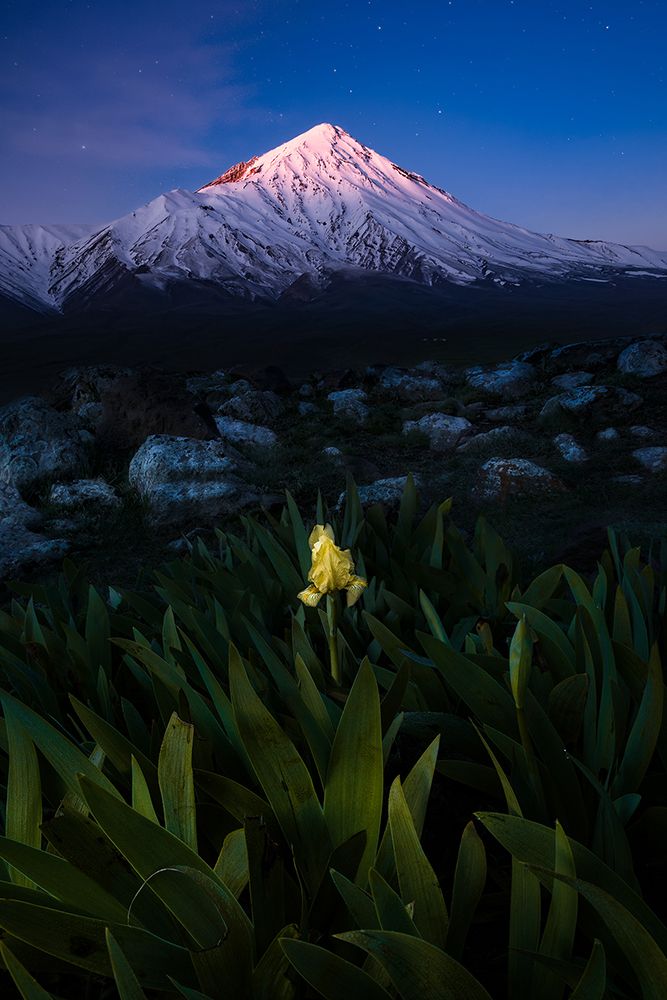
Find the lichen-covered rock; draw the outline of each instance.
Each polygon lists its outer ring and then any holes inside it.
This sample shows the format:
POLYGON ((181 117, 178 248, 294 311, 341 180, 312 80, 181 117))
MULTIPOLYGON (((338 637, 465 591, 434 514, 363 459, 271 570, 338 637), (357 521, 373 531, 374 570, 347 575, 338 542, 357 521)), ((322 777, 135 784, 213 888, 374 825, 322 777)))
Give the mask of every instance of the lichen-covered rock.
POLYGON ((631 411, 642 405, 642 397, 618 386, 597 385, 593 386, 584 386, 567 390, 547 400, 540 413, 540 418, 544 420, 566 413, 576 417, 609 415, 611 413, 621 413, 631 411))
POLYGON ((594 376, 592 373, 581 371, 569 372, 555 377, 551 379, 552 384, 558 388, 565 390, 577 388, 592 383, 594 376))
POLYGON ((252 445, 263 447, 272 447, 276 445, 278 440, 274 431, 267 427, 257 425, 227 416, 216 416, 215 421, 218 431, 223 439, 239 444, 252 445))
POLYGON ((480 470, 475 491, 479 496, 487 499, 502 500, 509 496, 534 496, 565 492, 566 488, 559 478, 547 469, 527 459, 493 457, 483 464, 480 470))
POLYGON ((481 391, 486 394, 498 395, 507 398, 517 398, 527 394, 533 387, 536 377, 536 369, 528 362, 512 361, 487 369, 479 366, 466 370, 466 380, 468 385, 481 391))
POLYGON ((369 408, 367 404, 367 393, 361 388, 349 388, 330 392, 326 398, 333 404, 334 415, 362 424, 366 421, 369 415, 369 408))
POLYGON ((651 472, 661 472, 667 470, 667 446, 653 446, 634 450, 632 453, 633 457, 646 469, 651 472))
POLYGON ((61 558, 68 552, 69 544, 65 539, 46 537, 38 531, 41 519, 37 511, 24 502, 15 486, 3 482, 0 486, 0 583, 13 578, 29 569, 61 558))
POLYGON ((233 512, 258 499, 253 490, 243 482, 236 462, 227 454, 225 442, 218 440, 205 441, 180 437, 153 435, 144 442, 132 458, 129 470, 129 482, 148 503, 155 522, 166 524, 193 521, 209 523, 216 520, 221 514, 233 512))
POLYGON ((251 423, 266 425, 271 425, 284 413, 284 404, 280 397, 274 392, 254 389, 250 389, 238 394, 234 395, 219 408, 220 413, 251 423))
POLYGON ((565 461, 575 464, 587 462, 589 457, 585 450, 570 433, 561 433, 554 437, 553 442, 556 447, 565 461))
POLYGON ((661 340, 644 340, 633 343, 620 353, 617 360, 617 369, 625 374, 633 375, 640 378, 651 378, 667 372, 667 346, 661 340))
POLYGON ((84 429, 76 415, 57 411, 44 400, 38 397, 25 397, 0 409, 0 482, 16 486, 22 492, 28 491, 54 476, 65 477, 80 474, 85 471, 89 461, 93 440, 92 434, 84 429))
POLYGON ((423 416, 419 420, 405 421, 402 428, 403 436, 418 432, 425 434, 429 440, 429 445, 432 450, 442 452, 453 451, 462 440, 473 432, 474 428, 470 421, 465 418, 441 413, 434 413, 423 416))
POLYGON ((57 483, 52 486, 49 496, 49 502, 58 506, 69 509, 85 508, 89 507, 102 508, 118 507, 120 503, 120 498, 112 486, 102 479, 83 479, 68 483, 57 483))
POLYGON ((545 360, 549 366, 560 371, 571 369, 597 370, 614 362, 620 352, 628 343, 628 338, 607 338, 597 341, 587 341, 571 343, 555 348, 545 360))

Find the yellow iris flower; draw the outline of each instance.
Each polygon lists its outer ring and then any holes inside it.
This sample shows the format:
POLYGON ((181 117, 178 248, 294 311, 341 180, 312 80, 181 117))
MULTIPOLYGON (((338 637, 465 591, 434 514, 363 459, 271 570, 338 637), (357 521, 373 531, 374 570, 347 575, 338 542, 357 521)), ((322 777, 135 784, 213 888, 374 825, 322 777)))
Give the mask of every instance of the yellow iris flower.
POLYGON ((345 590, 347 594, 347 607, 351 606, 358 600, 367 584, 366 580, 354 574, 354 563, 349 549, 341 550, 335 543, 335 537, 331 524, 315 526, 309 538, 309 545, 313 556, 308 579, 312 584, 297 595, 308 606, 316 606, 323 595, 339 590, 345 590))

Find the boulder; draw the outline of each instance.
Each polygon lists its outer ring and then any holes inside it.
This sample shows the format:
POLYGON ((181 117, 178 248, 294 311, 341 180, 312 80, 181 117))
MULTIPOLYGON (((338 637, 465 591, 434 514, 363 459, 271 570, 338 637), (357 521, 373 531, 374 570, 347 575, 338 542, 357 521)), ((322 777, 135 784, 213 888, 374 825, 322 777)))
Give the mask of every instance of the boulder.
POLYGON ((553 442, 556 447, 565 461, 576 464, 588 461, 589 456, 585 450, 570 433, 561 433, 554 437, 553 442))
POLYGON ((642 397, 617 386, 597 385, 593 386, 584 386, 567 390, 547 400, 540 413, 540 419, 545 420, 560 416, 564 413, 577 417, 600 417, 625 411, 631 411, 642 405, 642 397))
POLYGON ((225 443, 219 440, 208 441, 165 435, 151 435, 141 446, 132 458, 129 469, 129 482, 149 505, 154 520, 162 525, 194 521, 210 523, 222 514, 234 512, 258 498, 240 477, 238 464, 228 455, 225 443))
POLYGON ((555 348, 546 359, 546 363, 555 370, 564 371, 573 369, 598 370, 603 367, 614 363, 620 352, 629 342, 629 338, 608 338, 597 341, 588 341, 571 343, 555 348))
POLYGON ((560 346, 557 342, 549 341, 551 342, 543 342, 517 355, 514 360, 519 362, 536 363, 544 361, 552 352, 560 346))
POLYGON ((76 480, 70 483, 57 483, 52 486, 49 496, 50 503, 66 509, 93 508, 110 508, 120 506, 120 499, 116 491, 106 482, 100 478, 76 480))
POLYGON ((661 472, 667 470, 667 446, 654 446, 637 449, 632 452, 633 457, 646 469, 651 472, 661 472))
POLYGON ((37 397, 24 397, 0 409, 0 482, 13 485, 22 492, 34 490, 41 482, 56 477, 74 476, 85 471, 91 455, 93 438, 89 431, 85 430, 75 414, 56 411, 44 399, 37 397))
POLYGON ((136 448, 150 435, 181 436, 205 440, 213 437, 217 434, 211 413, 206 403, 197 401, 187 389, 185 377, 152 369, 144 369, 115 380, 101 395, 103 411, 97 436, 104 445, 121 450, 136 448))
POLYGON ((503 425, 465 439, 458 447, 457 451, 475 454, 504 445, 513 446, 528 436, 509 425, 503 425))
POLYGON ((486 419, 492 422, 504 423, 516 420, 522 420, 526 417, 528 410, 525 404, 513 404, 484 410, 483 415, 486 419))
POLYGON ((317 406, 313 403, 309 401, 300 401, 297 407, 298 415, 304 417, 313 415, 317 413, 317 406))
POLYGON ((37 511, 23 501, 16 487, 3 482, 0 486, 0 582, 13 578, 28 570, 61 558, 68 552, 69 544, 64 538, 48 538, 38 532, 41 519, 37 511))
POLYGON ((333 405, 334 415, 362 425, 367 419, 369 414, 369 409, 367 405, 367 393, 362 389, 356 387, 329 392, 327 398, 333 405))
POLYGON ((480 470, 475 491, 479 496, 487 499, 502 500, 509 496, 534 496, 565 492, 566 488, 559 478, 547 469, 527 459, 493 457, 483 464, 480 470))
POLYGON ((251 423, 271 425, 283 414, 285 408, 282 400, 274 391, 249 389, 241 393, 234 395, 220 406, 219 410, 222 414, 251 423))
POLYGON ((532 389, 536 376, 536 370, 530 363, 518 361, 511 361, 488 369, 478 366, 467 370, 465 374, 468 385, 487 394, 496 395, 511 399, 526 395, 532 389))
POLYGON ((221 437, 225 440, 244 445, 253 445, 263 447, 272 447, 276 445, 278 440, 274 431, 267 427, 257 425, 227 416, 215 416, 215 423, 221 437))
POLYGON ((633 375, 640 378, 651 378, 661 374, 667 373, 667 346, 661 340, 644 340, 633 343, 620 353, 617 360, 617 369, 625 374, 633 375))
POLYGON ((441 398, 443 394, 443 385, 441 380, 431 375, 413 372, 395 367, 388 367, 382 371, 377 384, 377 391, 407 403, 433 400, 441 398))
POLYGON ((58 409, 68 408, 80 415, 83 411, 89 415, 94 412, 101 412, 99 405, 103 395, 113 384, 116 380, 132 375, 131 369, 112 365, 96 365, 69 369, 61 373, 58 379, 46 396, 48 402, 58 409), (97 407, 97 411, 92 408, 97 407))
POLYGON ((403 436, 418 432, 425 434, 429 440, 429 445, 432 450, 442 452, 453 451, 462 440, 473 432, 474 428, 470 421, 465 418, 441 413, 434 413, 423 416, 418 420, 412 420, 404 422, 402 429, 403 436))
POLYGON ((633 425, 628 428, 628 432, 634 437, 647 440, 653 439, 657 436, 657 432, 653 428, 643 425, 633 425))
MULTIPOLYGON (((368 484, 358 486, 358 494, 360 502, 363 507, 371 506, 378 503, 390 509, 398 509, 407 481, 407 476, 380 479, 368 484)), ((342 492, 339 496, 336 509, 341 510, 345 501, 346 493, 342 492)), ((415 477, 415 486, 419 486, 419 479, 415 477)))
POLYGON ((599 442, 611 442, 619 439, 620 435, 617 429, 613 427, 609 427, 599 431, 596 435, 596 440, 599 442))
POLYGON ((592 373, 580 371, 566 373, 555 377, 551 379, 552 384, 558 388, 564 390, 577 388, 591 383, 594 377, 592 373))

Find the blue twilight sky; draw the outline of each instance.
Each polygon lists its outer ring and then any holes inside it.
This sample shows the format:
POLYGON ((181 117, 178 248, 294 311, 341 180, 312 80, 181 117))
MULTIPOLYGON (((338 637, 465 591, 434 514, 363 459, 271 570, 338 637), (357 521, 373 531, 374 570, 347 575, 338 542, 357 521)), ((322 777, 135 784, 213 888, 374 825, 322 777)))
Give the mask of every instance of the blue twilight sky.
POLYGON ((437 2, 362 0, 243 0, 219 2, 148 0, 107 2, 4 0, 0 29, 0 222, 104 222, 176 186, 194 189, 236 161, 264 151, 324 120, 339 124, 368 145, 451 192, 480 211, 545 232, 581 238, 603 238, 667 248, 667 1, 649 0, 551 3, 546 0, 442 0, 437 2))

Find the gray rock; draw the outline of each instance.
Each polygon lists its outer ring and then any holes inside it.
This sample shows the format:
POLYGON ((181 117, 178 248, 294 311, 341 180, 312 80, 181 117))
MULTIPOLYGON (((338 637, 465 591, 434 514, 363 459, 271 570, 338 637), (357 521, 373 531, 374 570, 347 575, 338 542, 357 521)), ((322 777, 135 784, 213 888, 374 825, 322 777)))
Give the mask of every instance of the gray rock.
POLYGON ((642 485, 645 479, 640 475, 630 474, 613 476, 610 481, 624 485, 642 485))
POLYGON ((307 401, 300 401, 298 404, 298 412, 300 416, 309 416, 314 414, 317 412, 317 408, 315 404, 311 402, 307 401))
POLYGON ((378 390, 397 398, 404 402, 415 402, 433 400, 443 397, 443 384, 441 380, 431 375, 419 374, 395 367, 387 367, 382 373, 378 382, 378 390))
POLYGON ((526 405, 522 404, 514 404, 485 410, 483 414, 486 419, 492 422, 504 423, 524 419, 528 411, 526 405))
POLYGON ((362 424, 365 422, 369 414, 369 409, 367 405, 367 395, 364 390, 357 388, 349 388, 330 392, 326 398, 333 404, 334 415, 362 424))
POLYGON ((522 436, 516 429, 508 425, 493 428, 489 431, 477 434, 465 440, 459 445, 457 450, 461 452, 478 453, 490 448, 494 448, 506 444, 510 445, 516 443, 522 436))
POLYGON ((651 472, 659 472, 667 470, 667 446, 652 446, 634 450, 632 453, 633 457, 646 469, 651 472))
POLYGON ((298 390, 298 395, 303 399, 310 399, 314 396, 315 392, 313 385, 310 383, 303 383, 298 390))
MULTIPOLYGON (((390 509, 398 509, 407 481, 407 476, 380 479, 372 483, 359 486, 358 491, 360 503, 364 507, 379 503, 390 509)), ((346 493, 342 492, 339 496, 336 509, 341 510, 345 501, 346 493)), ((415 486, 419 486, 419 479, 414 476, 415 486)))
POLYGON ((322 454, 328 458, 337 461, 342 459, 343 455, 342 450, 335 446, 327 446, 322 449, 322 454))
POLYGON ((536 363, 544 360, 549 355, 559 346, 557 342, 542 342, 534 347, 530 348, 516 356, 514 360, 522 362, 536 363))
POLYGON ((84 472, 89 460, 93 439, 76 415, 57 411, 39 397, 26 397, 9 404, 0 410, 0 482, 14 485, 21 491, 29 490, 45 480, 55 476, 64 477, 84 472))
POLYGON ((612 426, 599 431, 596 435, 596 440, 599 442, 609 442, 617 440, 620 438, 618 430, 612 426))
POLYGON ((69 544, 64 538, 49 538, 38 532, 41 519, 37 511, 24 502, 15 486, 4 483, 0 485, 0 582, 13 578, 29 569, 60 559, 68 552, 69 544))
POLYGON ((144 442, 132 458, 129 470, 129 482, 150 506, 153 517, 157 523, 172 524, 195 520, 199 522, 212 523, 222 514, 234 512, 258 498, 240 478, 238 464, 227 454, 225 443, 219 440, 208 441, 163 435, 153 435, 144 442))
POLYGON ((491 369, 486 369, 480 366, 466 370, 466 380, 469 385, 485 393, 498 395, 508 398, 516 398, 527 394, 532 389, 536 376, 536 371, 534 367, 526 362, 514 361, 498 365, 491 369))
POLYGON ((561 433, 554 437, 553 442, 556 447, 565 461, 576 464, 588 461, 589 456, 585 450, 570 433, 561 433))
POLYGON ((558 388, 566 390, 580 387, 591 383, 594 377, 593 373, 585 372, 570 372, 555 377, 551 379, 552 384, 558 388))
POLYGON ((659 340, 644 340, 632 344, 620 353, 617 360, 617 366, 620 372, 642 378, 650 378, 667 372, 667 346, 659 340))
POLYGON ((634 437, 651 440, 657 436, 657 432, 652 428, 642 425, 634 425, 628 428, 629 433, 634 437))
POLYGON ((221 369, 212 372, 202 373, 191 376, 186 380, 186 387, 189 392, 195 395, 206 396, 210 393, 216 393, 228 389, 226 373, 221 369))
POLYGON ((270 425, 284 413, 284 403, 275 392, 253 389, 249 389, 239 394, 235 394, 219 408, 219 412, 237 419, 256 424, 270 425))
POLYGON ((619 353, 628 342, 627 338, 607 338, 599 341, 592 341, 577 342, 561 346, 553 350, 546 360, 549 365, 561 371, 575 368, 592 369, 596 370, 615 361, 619 353))
POLYGON ((478 495, 488 499, 501 500, 508 496, 534 496, 564 492, 567 488, 552 472, 527 459, 494 457, 490 459, 481 467, 476 488, 478 495))
POLYGON ((471 434, 474 428, 470 421, 465 418, 441 413, 434 413, 423 416, 418 420, 404 422, 402 430, 403 435, 408 435, 415 432, 420 432, 427 435, 431 449, 435 451, 446 452, 454 450, 463 438, 471 434))
POLYGON ((274 431, 266 427, 257 425, 227 416, 215 416, 215 422, 221 437, 225 440, 244 445, 254 445, 262 447, 272 447, 276 445, 278 440, 274 431))
POLYGON ((49 496, 49 502, 64 508, 73 509, 84 507, 98 507, 103 508, 116 507, 120 506, 120 499, 114 488, 102 479, 84 479, 68 483, 59 483, 52 486, 49 496))
POLYGON ((544 419, 554 417, 564 412, 576 416, 599 415, 611 409, 615 411, 620 410, 632 411, 641 405, 643 401, 641 397, 622 388, 614 386, 598 385, 594 386, 585 386, 567 390, 547 400, 540 413, 540 418, 544 419))

